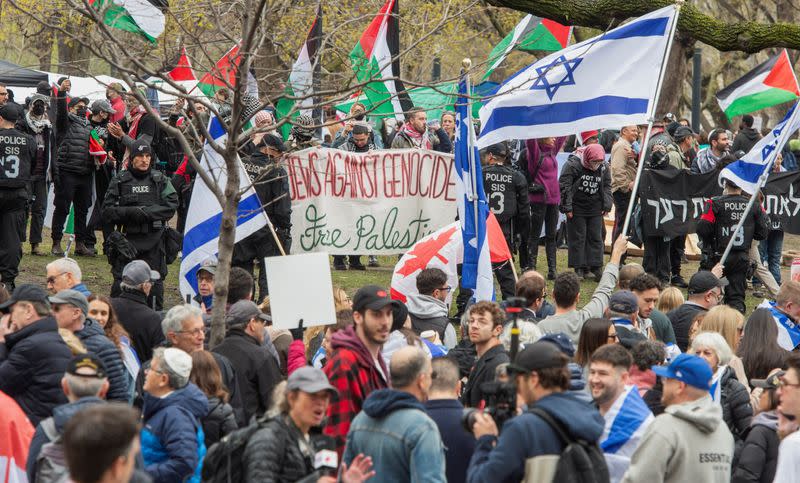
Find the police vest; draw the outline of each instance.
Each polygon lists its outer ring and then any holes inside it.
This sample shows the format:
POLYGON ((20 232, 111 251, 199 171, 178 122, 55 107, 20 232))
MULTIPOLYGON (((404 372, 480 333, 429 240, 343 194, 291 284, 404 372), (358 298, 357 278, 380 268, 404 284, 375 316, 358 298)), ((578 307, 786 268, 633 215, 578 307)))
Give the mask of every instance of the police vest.
POLYGON ((711 208, 714 218, 714 243, 716 251, 722 253, 729 242, 733 238, 732 250, 736 251, 749 250, 752 242, 755 228, 755 217, 754 210, 759 210, 760 206, 755 206, 750 211, 739 232, 735 234, 735 229, 741 218, 749 201, 747 197, 740 195, 723 195, 710 199, 711 208))
POLYGON ((484 187, 490 209, 501 222, 513 218, 518 212, 517 200, 515 189, 515 176, 519 173, 509 166, 494 164, 485 167, 483 171, 484 187))
POLYGON ((159 171, 151 171, 150 175, 140 179, 132 175, 129 170, 120 174, 119 189, 120 196, 119 201, 119 206, 123 207, 146 206, 156 205, 159 202, 162 189, 164 176, 159 171))
POLYGON ((29 179, 33 160, 32 155, 36 149, 36 144, 33 138, 15 129, 0 129, 0 188, 21 188, 26 186, 29 179))

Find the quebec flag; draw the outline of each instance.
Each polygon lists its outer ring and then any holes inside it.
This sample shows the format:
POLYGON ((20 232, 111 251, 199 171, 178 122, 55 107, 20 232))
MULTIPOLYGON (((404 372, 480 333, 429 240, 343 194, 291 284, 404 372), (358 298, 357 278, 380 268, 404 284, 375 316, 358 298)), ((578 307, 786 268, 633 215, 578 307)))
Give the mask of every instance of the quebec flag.
MULTIPOLYGON (((197 175, 186 219, 179 282, 180 290, 184 300, 187 295, 193 296, 197 294, 197 282, 196 273, 202 262, 207 258, 218 253, 219 236, 221 228, 222 208, 217 198, 203 180, 197 175)), ((235 241, 239 241, 268 225, 269 221, 247 173, 240 161, 239 166, 240 188, 242 194, 238 208, 235 241)), ((217 186, 224 187, 227 180, 227 173, 224 158, 206 142, 200 164, 215 182, 217 186)), ((228 136, 217 117, 212 117, 209 123, 208 132, 215 142, 223 146, 228 136)))
POLYGON ((677 19, 676 6, 669 6, 648 14, 617 28, 552 54, 523 69, 502 83, 480 111, 482 129, 478 142, 479 149, 507 139, 529 139, 564 135, 603 128, 618 128, 625 125, 646 124, 655 108, 654 103, 663 61, 674 32, 673 26, 677 19))
POLYGON ((800 110, 797 103, 790 109, 782 121, 773 127, 767 135, 760 139, 746 155, 741 159, 731 163, 721 170, 718 179, 721 186, 726 178, 741 188, 745 192, 752 195, 758 188, 759 179, 764 173, 769 171, 779 153, 792 134, 800 128, 800 110))

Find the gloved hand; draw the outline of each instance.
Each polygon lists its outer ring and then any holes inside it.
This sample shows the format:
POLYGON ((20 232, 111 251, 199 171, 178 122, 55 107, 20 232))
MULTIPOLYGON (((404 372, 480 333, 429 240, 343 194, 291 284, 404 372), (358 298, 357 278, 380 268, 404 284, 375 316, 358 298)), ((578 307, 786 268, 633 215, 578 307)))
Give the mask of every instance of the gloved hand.
POLYGON ((290 332, 293 338, 293 340, 302 340, 305 328, 303 326, 303 319, 300 319, 299 323, 297 328, 293 329, 290 329, 290 332))

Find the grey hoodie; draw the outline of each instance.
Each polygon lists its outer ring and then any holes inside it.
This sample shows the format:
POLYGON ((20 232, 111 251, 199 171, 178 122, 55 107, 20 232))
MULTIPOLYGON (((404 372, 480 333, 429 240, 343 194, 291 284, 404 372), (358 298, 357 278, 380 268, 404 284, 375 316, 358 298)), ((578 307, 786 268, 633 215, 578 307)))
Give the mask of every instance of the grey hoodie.
POLYGON ((727 426, 723 423, 721 407, 713 402, 709 394, 697 400, 668 406, 663 414, 656 417, 643 436, 640 445, 632 457, 630 466, 623 478, 622 482, 684 482, 695 481, 707 483, 728 483, 730 479, 734 447, 734 440, 727 426))
POLYGON ((441 318, 448 319, 445 330, 442 342, 447 349, 452 349, 458 342, 454 327, 449 322, 448 316, 449 312, 447 306, 444 302, 429 295, 412 294, 407 297, 406 305, 410 314, 420 319, 428 319, 441 318))

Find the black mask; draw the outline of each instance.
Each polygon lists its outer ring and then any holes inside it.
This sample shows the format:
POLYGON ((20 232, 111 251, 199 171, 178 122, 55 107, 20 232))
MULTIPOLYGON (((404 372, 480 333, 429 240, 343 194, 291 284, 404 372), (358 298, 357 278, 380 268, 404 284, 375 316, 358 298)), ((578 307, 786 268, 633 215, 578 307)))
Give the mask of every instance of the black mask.
POLYGON ((80 108, 76 109, 76 114, 77 116, 82 118, 86 117, 87 109, 87 108, 83 107, 85 108, 80 108))
POLYGON ((40 116, 44 114, 45 110, 45 109, 44 105, 40 103, 35 103, 31 109, 31 113, 36 116, 40 116))
POLYGON ((355 120, 360 121, 364 120, 366 116, 365 113, 360 113, 354 116, 354 118, 355 120))

